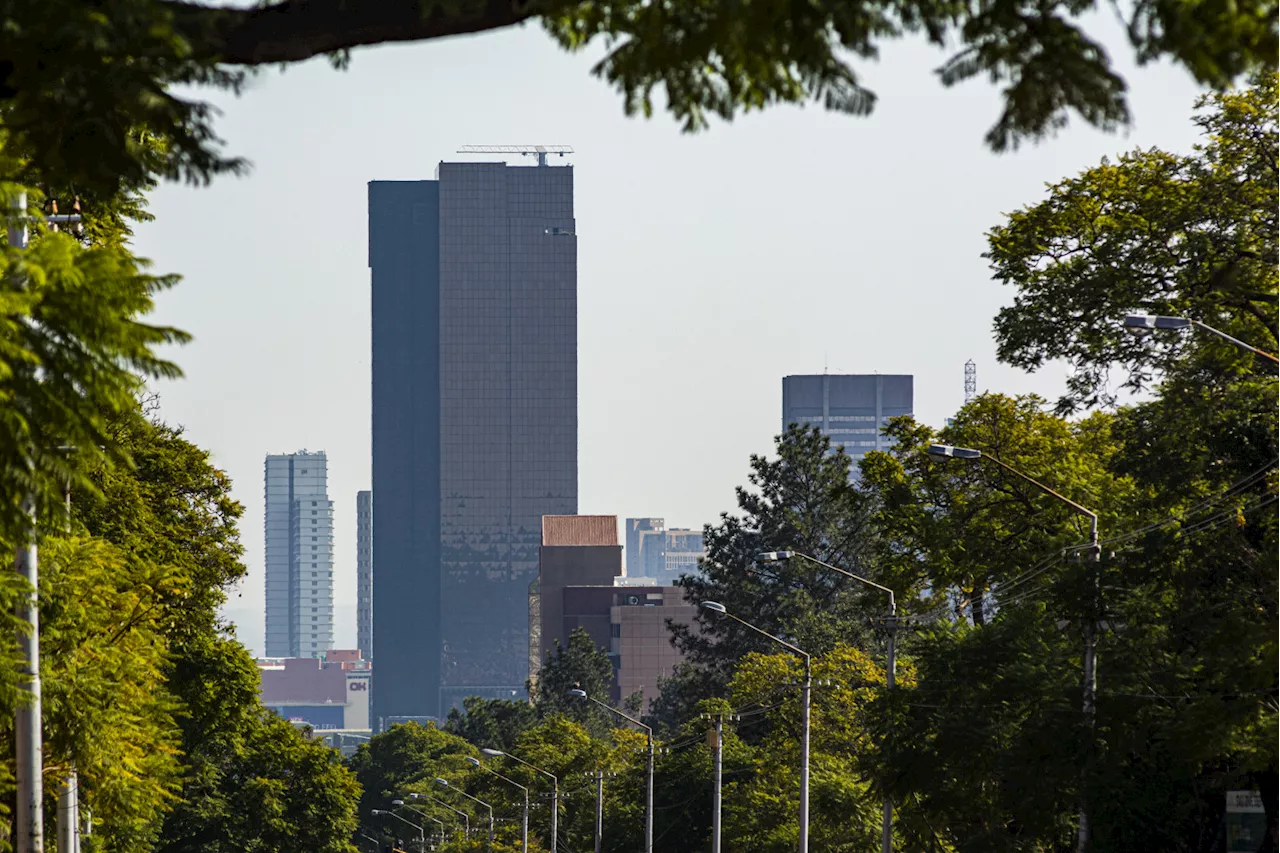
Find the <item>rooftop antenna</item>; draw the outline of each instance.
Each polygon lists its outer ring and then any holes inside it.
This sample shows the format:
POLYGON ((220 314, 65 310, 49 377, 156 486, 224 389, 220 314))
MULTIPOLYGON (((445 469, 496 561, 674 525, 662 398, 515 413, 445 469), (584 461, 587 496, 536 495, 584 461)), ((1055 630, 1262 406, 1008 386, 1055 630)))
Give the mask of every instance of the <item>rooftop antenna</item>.
POLYGON ((964 370, 964 403, 969 403, 977 393, 976 366, 974 361, 971 359, 965 363, 964 370))
POLYGON ((462 145, 456 153, 463 154, 517 154, 536 157, 538 167, 544 167, 548 166, 547 159, 549 154, 555 154, 561 157, 574 153, 573 147, 566 145, 462 145))

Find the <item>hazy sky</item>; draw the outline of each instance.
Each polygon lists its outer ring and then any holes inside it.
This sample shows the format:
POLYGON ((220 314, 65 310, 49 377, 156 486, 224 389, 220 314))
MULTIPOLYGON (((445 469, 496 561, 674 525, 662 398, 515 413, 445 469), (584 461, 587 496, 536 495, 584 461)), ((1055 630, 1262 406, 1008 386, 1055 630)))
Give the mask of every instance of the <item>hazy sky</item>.
POLYGON ((370 348, 365 184, 374 179, 426 179, 463 144, 567 144, 574 147, 579 265, 580 512, 665 517, 670 526, 699 526, 734 508, 733 487, 744 482, 750 453, 769 451, 781 422, 781 376, 819 372, 914 373, 916 416, 937 425, 962 402, 963 362, 973 358, 981 390, 1057 394, 1063 369, 1030 376, 995 363, 990 321, 1012 295, 991 281, 983 258, 984 232, 1007 212, 1042 198, 1045 186, 1123 150, 1147 145, 1186 151, 1196 138, 1188 119, 1197 88, 1182 71, 1165 68, 1133 69, 1118 28, 1111 28, 1119 65, 1130 83, 1135 124, 1127 135, 1105 136, 1076 123, 1052 142, 998 157, 983 149, 982 135, 998 115, 998 91, 981 80, 947 91, 932 76, 943 55, 920 43, 897 44, 859 72, 881 100, 870 119, 781 106, 690 137, 665 115, 649 120, 624 118, 620 96, 590 74, 591 59, 562 53, 537 27, 442 42, 359 51, 346 73, 319 62, 263 74, 239 99, 223 98, 218 128, 231 151, 254 162, 249 177, 220 179, 207 189, 164 185, 151 198, 157 222, 139 229, 136 248, 161 271, 182 273, 185 282, 161 298, 158 319, 193 332, 196 341, 174 354, 187 378, 161 386, 163 413, 230 473, 245 511, 242 529, 249 575, 226 609, 251 649, 262 651, 263 456, 302 448, 327 451, 335 519, 335 640, 339 647, 355 644, 355 492, 370 485, 370 348))

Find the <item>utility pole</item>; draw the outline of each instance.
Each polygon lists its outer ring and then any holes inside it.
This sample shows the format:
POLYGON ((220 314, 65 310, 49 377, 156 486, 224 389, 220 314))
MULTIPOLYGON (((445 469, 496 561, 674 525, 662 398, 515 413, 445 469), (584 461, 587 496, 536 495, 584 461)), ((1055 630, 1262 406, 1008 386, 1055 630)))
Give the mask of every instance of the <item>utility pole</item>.
MULTIPOLYGON (((896 684, 896 635, 898 627, 898 618, 895 614, 880 621, 881 626, 886 630, 887 638, 886 682, 887 692, 891 696, 896 684)), ((893 823, 893 801, 886 788, 883 801, 882 828, 882 853, 892 853, 893 847, 892 827, 893 823)))
POLYGON ((602 847, 604 775, 603 770, 598 770, 595 772, 596 780, 596 800, 595 823, 594 853, 601 853, 602 847))
POLYGON ((703 714, 701 718, 714 720, 714 729, 708 730, 708 739, 713 751, 714 785, 713 790, 712 838, 712 853, 721 853, 722 831, 722 785, 723 763, 723 726, 726 718, 726 714, 703 714))
POLYGON ((1088 803, 1088 783, 1095 740, 1097 672, 1097 633, 1100 617, 1100 581, 1098 564, 1101 557, 1096 514, 1090 517, 1090 543, 1084 559, 1092 565, 1089 571, 1090 605, 1083 627, 1084 648, 1083 652, 1082 709, 1087 735, 1086 751, 1081 773, 1081 787, 1077 842, 1077 853, 1088 853, 1091 842, 1091 828, 1088 803))
POLYGON ((804 654, 804 678, 801 688, 802 721, 800 813, 799 824, 799 853, 809 853, 809 802, 810 756, 811 703, 812 681, 811 656, 804 654))
MULTIPOLYGON (((15 714, 17 809, 17 853, 43 853, 43 768, 41 690, 39 655, 37 516, 34 493, 28 493, 22 500, 22 511, 27 523, 15 550, 15 570, 27 589, 20 595, 15 615, 24 628, 19 628, 20 672, 20 690, 26 690, 27 697, 19 697, 15 714)), ((26 192, 17 192, 11 200, 11 217, 8 228, 8 243, 11 248, 27 249, 28 237, 26 192)), ((34 467, 28 458, 28 468, 34 467)))

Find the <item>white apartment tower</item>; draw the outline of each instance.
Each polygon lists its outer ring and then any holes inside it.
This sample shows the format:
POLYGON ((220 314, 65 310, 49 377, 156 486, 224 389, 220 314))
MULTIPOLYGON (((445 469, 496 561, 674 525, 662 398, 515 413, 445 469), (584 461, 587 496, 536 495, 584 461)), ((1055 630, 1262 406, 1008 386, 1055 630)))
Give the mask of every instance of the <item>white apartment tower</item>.
POLYGON ((373 542, 372 519, 372 492, 366 490, 357 492, 356 506, 357 510, 357 644, 365 660, 372 660, 372 631, 372 558, 373 542))
POLYGON ((324 452, 302 452, 266 456, 264 491, 265 505, 265 656, 282 658, 319 657, 333 647, 333 509, 327 494, 327 460, 324 452))

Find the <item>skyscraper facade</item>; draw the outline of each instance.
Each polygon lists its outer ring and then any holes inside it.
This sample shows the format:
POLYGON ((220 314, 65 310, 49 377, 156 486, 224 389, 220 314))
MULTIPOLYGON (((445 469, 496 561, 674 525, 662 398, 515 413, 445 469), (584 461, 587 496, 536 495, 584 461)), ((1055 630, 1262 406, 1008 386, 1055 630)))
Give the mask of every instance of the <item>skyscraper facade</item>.
POLYGON ((440 163, 435 181, 376 181, 369 184, 369 261, 372 275, 373 449, 373 604, 378 673, 373 685, 375 725, 390 717, 439 716, 469 695, 509 698, 523 694, 528 670, 528 609, 530 584, 536 579, 542 515, 570 515, 577 511, 577 366, 576 255, 572 167, 510 167, 503 163, 440 163))
POLYGON ((892 445, 880 432, 891 417, 913 414, 913 377, 909 375, 822 375, 790 375, 783 378, 783 429, 792 424, 815 426, 830 438, 832 448, 842 447, 853 460, 852 477, 858 477, 857 463, 869 450, 886 450, 892 445))
POLYGON ((327 459, 324 452, 303 452, 266 456, 264 469, 265 605, 265 652, 267 657, 320 657, 333 646, 333 577, 332 504, 327 497, 327 459))
POLYGON ((366 490, 358 492, 356 498, 357 533, 357 646, 361 651, 364 659, 371 661, 373 653, 372 648, 373 613, 372 602, 372 551, 373 547, 372 514, 372 492, 366 490))

